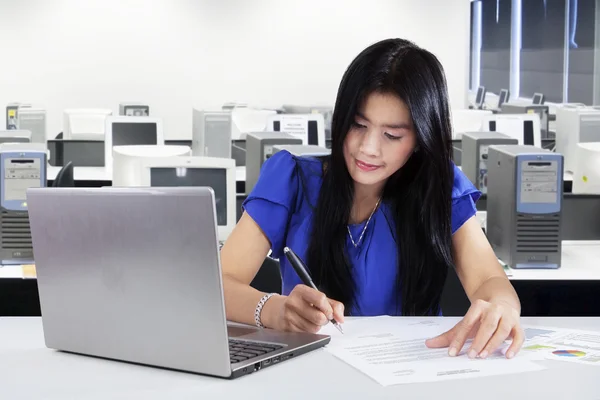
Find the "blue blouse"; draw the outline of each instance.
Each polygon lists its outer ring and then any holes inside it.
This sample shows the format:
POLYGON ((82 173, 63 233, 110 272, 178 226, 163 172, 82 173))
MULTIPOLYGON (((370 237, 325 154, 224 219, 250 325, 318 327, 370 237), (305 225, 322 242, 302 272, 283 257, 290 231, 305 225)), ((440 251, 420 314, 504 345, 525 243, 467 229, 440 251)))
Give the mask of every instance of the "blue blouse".
MULTIPOLYGON (((242 205, 245 210, 261 228, 271 243, 272 257, 279 259, 282 277, 282 294, 288 295, 296 285, 303 283, 283 254, 284 247, 289 247, 305 261, 311 233, 313 207, 317 204, 319 192, 322 182, 322 165, 320 160, 312 157, 295 157, 285 150, 277 153, 264 163, 257 184, 242 205), (301 169, 302 178, 298 175, 301 169)), ((397 315, 399 308, 399 297, 396 291, 397 261, 397 249, 392 226, 388 221, 394 221, 387 206, 383 202, 373 215, 359 245, 355 248, 347 234, 347 252, 352 264, 353 277, 358 289, 356 310, 350 310, 352 316, 397 315)), ((475 203, 481 194, 459 169, 454 165, 454 184, 452 192, 452 235, 456 232, 464 223, 476 213, 475 203)), ((354 240, 358 240, 367 221, 349 226, 354 240)))

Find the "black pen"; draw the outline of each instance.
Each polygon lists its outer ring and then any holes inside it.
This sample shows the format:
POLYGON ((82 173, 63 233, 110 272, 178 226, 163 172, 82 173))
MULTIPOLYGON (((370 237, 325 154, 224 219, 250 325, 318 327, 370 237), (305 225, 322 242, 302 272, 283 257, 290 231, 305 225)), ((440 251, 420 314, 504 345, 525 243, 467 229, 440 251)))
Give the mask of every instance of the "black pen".
MULTIPOLYGON (((305 265, 301 259, 289 248, 285 246, 284 253, 290 263, 305 285, 306 285, 318 291, 317 287, 312 280, 307 270, 305 265)), ((331 319, 330 321, 343 335, 343 331, 341 327, 335 319, 331 319)))

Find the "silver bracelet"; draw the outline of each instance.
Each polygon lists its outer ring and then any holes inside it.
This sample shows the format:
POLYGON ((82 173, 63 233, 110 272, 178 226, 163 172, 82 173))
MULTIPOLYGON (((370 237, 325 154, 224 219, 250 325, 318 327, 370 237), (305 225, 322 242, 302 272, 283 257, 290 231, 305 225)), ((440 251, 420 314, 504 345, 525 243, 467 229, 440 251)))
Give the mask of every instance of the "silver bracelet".
POLYGON ((264 324, 262 324, 261 319, 261 315, 264 304, 276 293, 270 293, 263 296, 258 303, 256 307, 254 317, 256 326, 260 328, 265 328, 264 324))

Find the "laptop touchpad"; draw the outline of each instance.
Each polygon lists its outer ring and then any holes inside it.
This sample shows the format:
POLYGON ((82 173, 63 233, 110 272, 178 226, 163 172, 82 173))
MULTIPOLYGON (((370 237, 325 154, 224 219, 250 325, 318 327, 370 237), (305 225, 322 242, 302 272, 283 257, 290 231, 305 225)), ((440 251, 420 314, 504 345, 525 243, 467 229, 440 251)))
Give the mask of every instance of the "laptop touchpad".
POLYGON ((257 328, 241 326, 233 325, 228 325, 228 335, 230 338, 233 337, 238 337, 251 334, 255 334, 256 333, 258 329, 257 328))

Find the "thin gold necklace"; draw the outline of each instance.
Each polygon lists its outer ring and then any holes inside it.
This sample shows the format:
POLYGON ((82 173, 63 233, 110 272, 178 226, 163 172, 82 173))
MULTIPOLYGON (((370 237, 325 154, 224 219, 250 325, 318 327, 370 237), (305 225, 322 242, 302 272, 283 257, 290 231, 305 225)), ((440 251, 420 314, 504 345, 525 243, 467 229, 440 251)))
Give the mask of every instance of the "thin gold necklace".
POLYGON ((367 221, 365 225, 357 242, 354 242, 350 229, 348 225, 347 226, 348 233, 352 243, 355 248, 359 245, 366 231, 368 225, 378 206, 381 199, 382 198, 379 198, 376 203, 376 204, 367 221))

